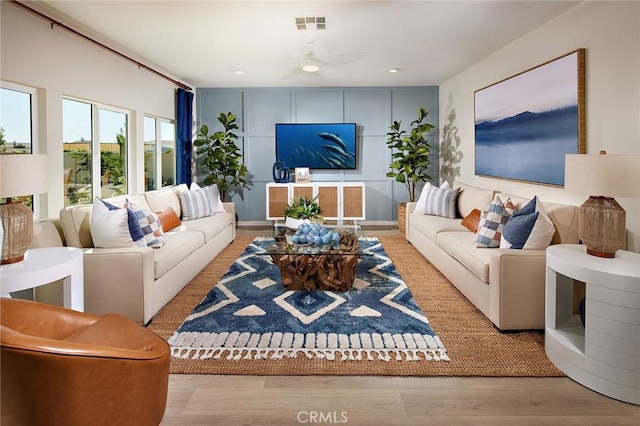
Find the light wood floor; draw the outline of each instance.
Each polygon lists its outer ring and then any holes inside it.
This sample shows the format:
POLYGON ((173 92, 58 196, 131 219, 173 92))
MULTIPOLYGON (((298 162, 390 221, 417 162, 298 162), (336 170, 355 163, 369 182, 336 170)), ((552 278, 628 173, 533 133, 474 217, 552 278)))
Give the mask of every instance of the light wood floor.
MULTIPOLYGON (((525 425, 534 424, 557 425, 640 425, 640 407, 608 398, 586 388, 568 378, 479 378, 437 377, 419 378, 405 377, 303 376, 230 376, 170 375, 168 402, 162 425, 285 425, 308 424, 389 425, 525 425)), ((376 229, 376 234, 399 235, 397 229, 376 229)), ((254 234, 257 229, 238 229, 241 235, 254 234)))

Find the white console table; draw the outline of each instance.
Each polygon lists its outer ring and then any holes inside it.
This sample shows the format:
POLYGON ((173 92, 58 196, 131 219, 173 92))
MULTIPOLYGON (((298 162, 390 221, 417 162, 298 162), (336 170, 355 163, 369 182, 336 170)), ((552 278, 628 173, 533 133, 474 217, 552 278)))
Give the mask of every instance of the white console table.
POLYGON ((64 307, 78 311, 84 311, 83 260, 83 252, 80 248, 62 247, 46 247, 27 250, 23 261, 0 266, 0 295, 32 288, 51 283, 63 279, 64 307))
POLYGON ((266 183, 266 220, 285 220, 283 212, 291 200, 300 196, 317 197, 319 204, 323 211, 322 216, 329 220, 336 220, 341 224, 343 220, 365 220, 365 184, 361 182, 311 182, 307 183, 266 183))
POLYGON ((562 245, 547 247, 545 345, 545 352, 552 362, 569 377, 587 387, 605 395, 626 402, 640 405, 640 254, 619 250, 611 260, 586 254, 585 246, 579 245, 562 245), (585 325, 583 328, 579 315, 573 314, 573 279, 586 283, 585 325))

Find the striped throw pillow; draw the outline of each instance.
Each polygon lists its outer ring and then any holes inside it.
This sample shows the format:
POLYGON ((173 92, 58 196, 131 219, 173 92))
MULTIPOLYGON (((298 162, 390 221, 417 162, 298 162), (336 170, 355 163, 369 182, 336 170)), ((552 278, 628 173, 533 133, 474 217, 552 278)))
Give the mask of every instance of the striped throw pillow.
POLYGON ((192 182, 190 189, 177 191, 180 201, 182 213, 182 220, 185 221, 192 220, 212 215, 214 212, 210 201, 208 192, 201 188, 196 184, 192 182))
POLYGON ((457 200, 460 188, 437 187, 428 182, 427 182, 422 191, 420 199, 418 203, 420 208, 424 207, 424 210, 418 210, 418 207, 415 209, 424 214, 444 217, 449 218, 456 218, 456 212, 457 200))

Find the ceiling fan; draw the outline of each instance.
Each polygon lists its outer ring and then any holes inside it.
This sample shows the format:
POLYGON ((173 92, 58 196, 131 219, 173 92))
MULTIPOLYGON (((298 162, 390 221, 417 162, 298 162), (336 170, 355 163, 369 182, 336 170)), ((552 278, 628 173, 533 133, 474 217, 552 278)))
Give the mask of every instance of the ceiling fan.
POLYGON ((332 55, 322 59, 315 55, 313 51, 313 41, 307 41, 308 48, 308 52, 302 60, 298 63, 293 65, 292 72, 284 78, 288 78, 298 74, 305 73, 314 74, 318 73, 323 69, 331 67, 334 68, 343 65, 361 60, 368 56, 368 52, 355 52, 332 55))

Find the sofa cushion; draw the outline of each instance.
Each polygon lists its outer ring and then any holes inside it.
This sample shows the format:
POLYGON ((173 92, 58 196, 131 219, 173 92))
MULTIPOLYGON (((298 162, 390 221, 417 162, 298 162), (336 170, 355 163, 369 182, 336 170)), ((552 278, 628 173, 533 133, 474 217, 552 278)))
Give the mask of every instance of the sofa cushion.
POLYGON ((500 246, 501 233, 505 224, 514 212, 511 208, 505 206, 498 195, 494 199, 483 211, 475 238, 475 246, 481 248, 496 248, 500 246))
POLYGON ((204 233, 205 243, 209 241, 219 234, 221 230, 233 223, 234 218, 232 214, 224 212, 226 213, 217 213, 213 216, 206 217, 182 222, 181 230, 198 231, 204 233))
POLYGON ((432 215, 450 218, 456 218, 457 214, 456 207, 459 188, 451 189, 446 181, 445 181, 441 187, 436 187, 430 183, 427 182, 422 190, 421 195, 414 212, 421 212, 428 215, 432 215))
POLYGON ((527 249, 545 249, 549 246, 555 231, 554 225, 536 196, 526 205, 520 210, 515 212, 509 219, 504 227, 500 244, 500 248, 527 249))
POLYGON ((164 211, 166 208, 171 207, 180 218, 181 214, 181 207, 179 198, 176 191, 188 188, 184 183, 175 187, 162 188, 162 189, 146 192, 144 195, 151 211, 156 212, 164 211))
POLYGON ((60 209, 60 222, 62 226, 65 241, 68 246, 80 248, 93 248, 93 243, 90 228, 90 216, 92 205, 77 205, 60 209))
POLYGON ((578 224, 579 218, 579 207, 577 206, 542 201, 542 205, 550 218, 554 224, 555 230, 552 240, 552 244, 577 244, 579 241, 579 228, 578 224))
POLYGON ((457 202, 459 215, 464 218, 474 209, 482 210, 494 199, 495 191, 480 188, 466 184, 462 182, 456 182, 454 187, 459 187, 460 189, 457 202))
POLYGON ((436 242, 436 237, 438 233, 448 231, 455 231, 467 233, 469 232, 461 223, 460 219, 452 219, 436 216, 425 215, 418 213, 411 213, 410 224, 432 241, 436 242))
POLYGON ((489 269, 490 261, 494 251, 474 247, 474 234, 467 232, 440 232, 437 237, 437 245, 453 257, 484 282, 489 282, 489 269))
POLYGON ((165 234, 165 245, 153 251, 154 267, 154 276, 156 280, 204 244, 204 235, 202 232, 180 231, 170 232, 165 234))
POLYGON ((135 217, 125 208, 119 208, 100 199, 95 196, 91 212, 90 227, 93 243, 95 247, 104 248, 117 248, 141 246, 146 246, 144 239, 144 235, 135 217))

